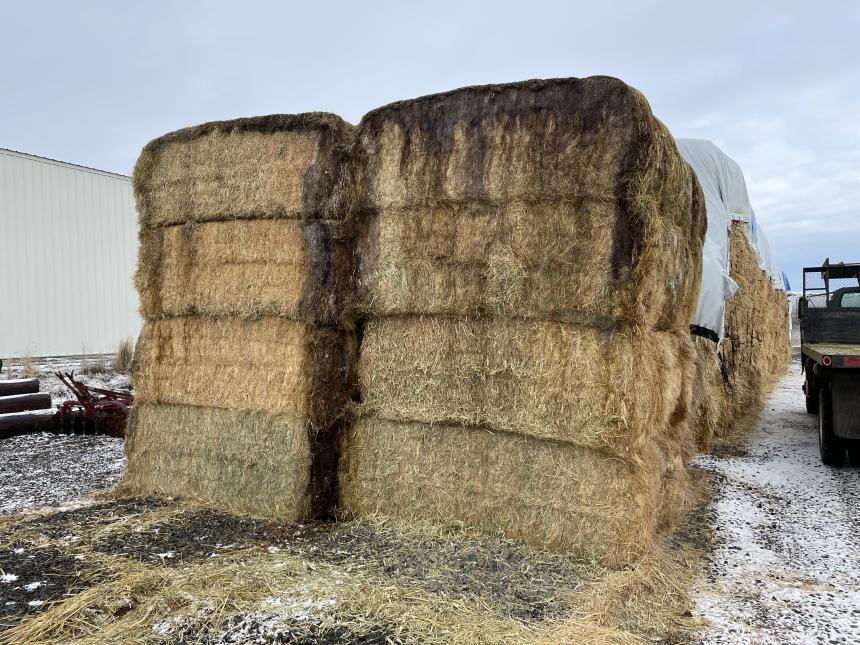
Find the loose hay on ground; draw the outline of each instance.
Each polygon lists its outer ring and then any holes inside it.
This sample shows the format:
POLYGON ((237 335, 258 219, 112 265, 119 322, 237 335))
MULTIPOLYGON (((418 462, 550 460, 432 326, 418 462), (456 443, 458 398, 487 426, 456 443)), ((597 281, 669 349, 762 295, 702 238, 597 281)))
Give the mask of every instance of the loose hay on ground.
POLYGON ((0 633, 2 645, 25 642, 37 645, 59 642, 94 643, 114 642, 215 643, 238 634, 289 634, 300 642, 339 634, 359 639, 382 633, 393 642, 416 643, 637 643, 637 634, 657 640, 666 634, 651 631, 657 614, 664 618, 667 606, 677 613, 677 603, 661 594, 673 584, 664 577, 675 573, 649 557, 649 598, 645 599, 641 568, 609 575, 594 564, 566 555, 555 555, 474 532, 422 523, 367 521, 310 527, 292 532, 257 524, 253 520, 214 513, 184 502, 171 514, 157 508, 147 511, 145 499, 134 502, 141 506, 140 522, 129 524, 125 517, 132 506, 119 500, 115 514, 105 505, 104 516, 123 517, 110 527, 69 513, 54 521, 82 528, 74 543, 63 538, 47 544, 65 553, 86 553, 84 561, 117 575, 45 607, 44 611, 0 633), (204 529, 203 543, 262 541, 253 549, 226 552, 224 557, 185 561, 181 568, 106 556, 90 549, 110 537, 121 547, 124 536, 133 541, 140 525, 148 535, 158 528, 193 546, 204 529), (533 596, 544 600, 547 612, 536 616, 526 612, 533 596), (282 548, 265 551, 270 540, 282 548), (261 620, 266 630, 255 629, 261 620))

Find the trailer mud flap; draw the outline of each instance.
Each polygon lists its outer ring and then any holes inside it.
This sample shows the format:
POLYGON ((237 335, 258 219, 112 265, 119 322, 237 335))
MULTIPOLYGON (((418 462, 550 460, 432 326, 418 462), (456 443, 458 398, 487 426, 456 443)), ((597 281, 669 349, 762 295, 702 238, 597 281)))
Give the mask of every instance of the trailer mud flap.
POLYGON ((860 439, 860 374, 845 374, 833 373, 831 378, 834 433, 839 437, 851 439, 860 439))

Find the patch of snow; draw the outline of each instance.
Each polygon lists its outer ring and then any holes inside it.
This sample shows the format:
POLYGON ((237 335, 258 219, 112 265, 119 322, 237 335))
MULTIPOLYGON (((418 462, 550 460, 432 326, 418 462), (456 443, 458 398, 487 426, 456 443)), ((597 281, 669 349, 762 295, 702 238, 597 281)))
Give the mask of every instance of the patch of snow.
POLYGON ((818 451, 816 419, 805 411, 799 371, 794 365, 791 373, 782 379, 766 404, 743 455, 722 457, 704 454, 693 461, 694 465, 713 473, 717 490, 714 505, 716 550, 710 555, 705 577, 694 590, 695 614, 707 618, 713 626, 703 635, 703 644, 739 643, 744 644, 860 643, 860 513, 856 510, 860 494, 860 472, 856 469, 835 469, 821 464, 818 451))
POLYGON ((36 607, 40 606, 44 604, 44 601, 40 600, 32 600, 28 602, 28 606, 36 607))
POLYGON ((2 574, 0 577, 0 583, 10 583, 14 582, 18 580, 18 576, 13 574, 2 574))
POLYGON ((44 583, 40 581, 35 581, 22 587, 28 592, 32 592, 44 585, 44 583))

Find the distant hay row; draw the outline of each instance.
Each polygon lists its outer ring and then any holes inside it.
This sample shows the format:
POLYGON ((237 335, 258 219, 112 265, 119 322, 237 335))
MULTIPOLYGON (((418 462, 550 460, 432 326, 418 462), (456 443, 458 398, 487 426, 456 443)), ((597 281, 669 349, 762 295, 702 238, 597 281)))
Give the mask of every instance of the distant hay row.
POLYGON ((714 343, 688 335, 698 296, 706 216, 700 184, 641 94, 614 78, 596 77, 473 87, 374 109, 355 129, 333 115, 281 115, 206 124, 164 136, 145 146, 133 179, 142 223, 137 283, 145 320, 135 371, 139 400, 129 431, 127 485, 136 492, 199 497, 232 510, 291 518, 377 513, 462 523, 555 549, 578 551, 617 567, 636 559, 683 514, 689 490, 688 458, 728 426, 741 406, 760 401, 765 389, 740 395, 759 376, 778 373, 781 336, 775 332, 756 371, 747 369, 750 350, 761 351, 762 324, 777 325, 778 297, 764 293, 757 266, 740 256, 732 270, 748 297, 770 311, 765 318, 741 306, 726 319, 734 343, 718 355, 714 343), (171 440, 183 446, 167 456, 171 440))

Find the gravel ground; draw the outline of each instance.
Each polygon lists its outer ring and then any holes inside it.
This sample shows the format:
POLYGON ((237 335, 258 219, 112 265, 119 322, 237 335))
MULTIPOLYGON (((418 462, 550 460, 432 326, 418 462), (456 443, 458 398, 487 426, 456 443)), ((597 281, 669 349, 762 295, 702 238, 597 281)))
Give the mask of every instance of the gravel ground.
POLYGON ((693 463, 712 474, 717 494, 706 514, 714 521, 714 551, 709 555, 705 576, 695 591, 695 613, 709 619, 714 627, 703 636, 703 643, 860 643, 860 469, 836 469, 820 464, 815 417, 805 412, 799 369, 795 364, 776 387, 744 449, 700 456, 693 463))
POLYGON ((124 466, 123 440, 105 436, 59 435, 40 433, 0 439, 0 515, 14 514, 41 507, 62 505, 86 496, 96 490, 112 486, 118 479, 124 466))

